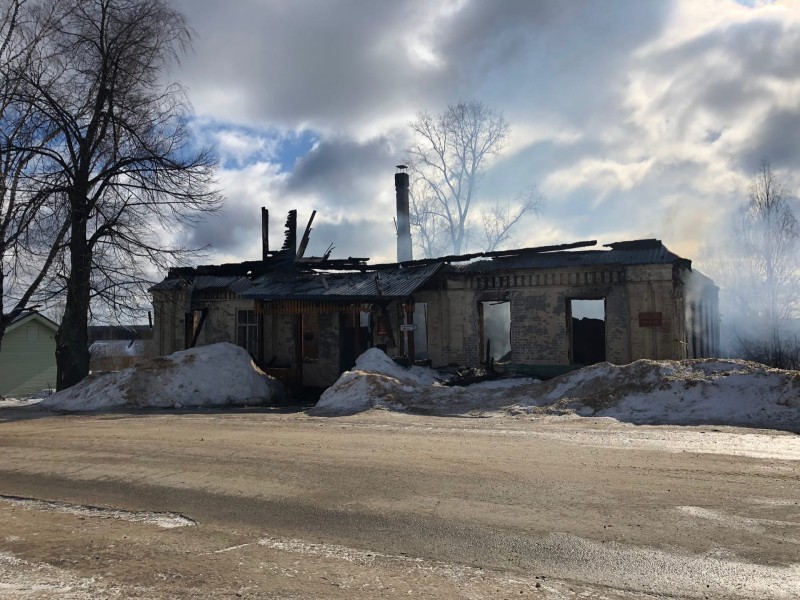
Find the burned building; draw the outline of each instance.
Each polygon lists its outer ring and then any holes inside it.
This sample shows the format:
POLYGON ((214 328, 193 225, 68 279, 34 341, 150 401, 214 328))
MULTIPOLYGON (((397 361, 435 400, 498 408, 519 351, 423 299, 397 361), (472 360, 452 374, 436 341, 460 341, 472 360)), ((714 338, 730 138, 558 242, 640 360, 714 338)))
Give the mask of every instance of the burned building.
MULTIPOLYGON (((304 257, 314 217, 313 213, 298 247, 296 211, 288 213, 285 242, 279 251, 270 252, 267 235, 268 211, 262 210, 264 250, 260 261, 171 270, 166 278, 151 289, 154 309, 153 353, 166 354, 192 346, 227 341, 246 347, 261 369, 293 386, 328 387, 367 348, 378 347, 401 360, 426 360, 436 366, 451 364, 477 366, 497 359, 506 369, 542 375, 554 374, 580 365, 603 361, 621 364, 640 359, 678 359, 716 356, 719 343, 718 287, 691 267, 691 262, 672 253, 656 238, 614 243, 595 250, 596 241, 370 265, 365 258, 332 259, 329 252, 321 257, 304 257)), ((398 187, 398 257, 410 257, 410 238, 404 230, 402 194, 408 176, 399 172, 398 187)))

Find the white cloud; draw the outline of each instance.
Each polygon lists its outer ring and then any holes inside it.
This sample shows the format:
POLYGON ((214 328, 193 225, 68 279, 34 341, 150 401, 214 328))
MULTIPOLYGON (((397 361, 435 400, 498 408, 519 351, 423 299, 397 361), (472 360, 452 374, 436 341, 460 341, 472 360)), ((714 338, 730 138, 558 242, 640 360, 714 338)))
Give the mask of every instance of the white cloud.
POLYGON ((728 0, 578 4, 525 0, 508 0, 502 4, 472 0, 435 3, 419 0, 369 4, 355 0, 220 3, 209 0, 182 0, 196 33, 196 53, 185 60, 181 75, 226 164, 219 177, 230 201, 218 224, 195 233, 220 243, 226 259, 258 250, 258 206, 267 205, 275 215, 297 207, 304 215, 317 208, 321 236, 336 242, 337 254, 393 255, 394 167, 403 157, 408 122, 420 110, 440 110, 449 102, 476 98, 505 112, 514 129, 504 156, 495 162, 481 185, 485 199, 505 199, 536 182, 549 198, 544 214, 516 237, 522 243, 559 243, 588 238, 607 240, 662 236, 670 246, 690 253, 700 246, 714 220, 744 198, 748 182, 762 155, 770 160, 778 175, 798 192, 800 174, 793 174, 800 152, 794 141, 800 133, 800 2, 755 2, 752 6, 728 0), (284 138, 302 129, 318 132, 317 146, 295 164, 278 168, 284 138))

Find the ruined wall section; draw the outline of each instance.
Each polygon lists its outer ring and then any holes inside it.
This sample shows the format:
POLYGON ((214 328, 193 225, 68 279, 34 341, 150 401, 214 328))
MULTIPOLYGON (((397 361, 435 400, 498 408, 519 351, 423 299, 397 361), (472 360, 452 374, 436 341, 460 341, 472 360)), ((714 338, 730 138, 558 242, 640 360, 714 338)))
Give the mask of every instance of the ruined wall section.
POLYGON ((579 267, 567 269, 526 269, 478 274, 447 274, 446 291, 417 293, 416 300, 429 303, 429 353, 435 366, 453 363, 476 366, 481 362, 481 327, 478 306, 480 302, 510 301, 512 362, 524 364, 570 364, 571 326, 567 312, 568 300, 605 299, 606 361, 622 365, 639 358, 677 359, 685 357, 685 339, 683 286, 675 279, 673 264, 655 265, 579 267))
POLYGON ((605 299, 606 358, 612 362, 626 362, 629 351, 627 330, 628 316, 624 269, 604 267, 590 270, 584 267, 574 269, 524 270, 493 273, 487 276, 472 277, 469 284, 475 291, 475 302, 506 300, 510 301, 511 325, 511 359, 513 363, 528 364, 570 364, 571 326, 568 313, 568 301, 605 299))
POLYGON ((685 358, 686 352, 682 286, 673 278, 673 264, 653 264, 651 265, 631 266, 627 267, 630 344, 631 349, 629 361, 634 361, 642 358, 660 360, 685 358))
POLYGON ((468 288, 466 280, 460 275, 448 274, 446 278, 445 289, 437 291, 431 291, 415 294, 415 300, 428 303, 428 352, 433 365, 440 366, 449 364, 468 365, 476 365, 480 363, 479 350, 479 316, 474 291, 468 288))
POLYGON ((230 298, 221 298, 210 300, 194 301, 191 307, 195 310, 208 309, 205 321, 199 335, 196 346, 201 346, 224 342, 237 344, 237 310, 255 310, 254 301, 236 298, 232 293, 230 298))
POLYGON ((184 349, 184 332, 185 314, 190 308, 190 292, 186 290, 177 290, 171 291, 153 290, 152 297, 154 319, 153 324, 153 338, 151 343, 146 345, 145 350, 146 356, 151 357, 166 355, 176 351, 184 349))

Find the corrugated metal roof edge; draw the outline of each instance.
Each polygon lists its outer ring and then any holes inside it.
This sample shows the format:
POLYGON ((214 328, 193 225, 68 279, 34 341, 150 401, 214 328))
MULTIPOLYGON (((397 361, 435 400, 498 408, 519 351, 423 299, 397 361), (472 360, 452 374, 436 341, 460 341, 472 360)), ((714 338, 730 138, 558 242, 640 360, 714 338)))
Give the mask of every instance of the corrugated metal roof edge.
MULTIPOLYGON (((359 300, 366 301, 394 300, 407 297, 427 283, 444 267, 445 263, 432 264, 407 267, 399 266, 392 271, 387 270, 372 272, 353 273, 354 276, 389 274, 401 277, 406 271, 411 275, 422 273, 419 281, 413 282, 406 288, 394 293, 343 294, 327 293, 298 293, 272 294, 256 291, 237 293, 240 298, 267 300, 288 300, 355 301, 359 300)), ((315 273, 321 277, 325 275, 338 276, 345 275, 338 271, 337 273, 315 273)))
POLYGON ((461 265, 450 265, 449 272, 456 273, 477 273, 504 270, 535 269, 553 269, 562 268, 567 265, 508 264, 529 261, 533 263, 538 260, 545 262, 557 262, 558 258, 567 259, 571 262, 581 264, 581 257, 589 259, 607 258, 619 255, 620 261, 598 262, 587 260, 585 266, 601 265, 606 266, 623 266, 653 264, 669 264, 680 263, 684 264, 691 270, 691 260, 683 258, 669 250, 660 240, 652 239, 627 241, 603 245, 611 250, 593 250, 561 251, 536 254, 528 256, 517 256, 499 257, 488 260, 483 260, 461 265), (653 251, 663 251, 664 257, 659 260, 653 260, 653 251), (640 260, 632 257, 636 254, 642 254, 640 260))

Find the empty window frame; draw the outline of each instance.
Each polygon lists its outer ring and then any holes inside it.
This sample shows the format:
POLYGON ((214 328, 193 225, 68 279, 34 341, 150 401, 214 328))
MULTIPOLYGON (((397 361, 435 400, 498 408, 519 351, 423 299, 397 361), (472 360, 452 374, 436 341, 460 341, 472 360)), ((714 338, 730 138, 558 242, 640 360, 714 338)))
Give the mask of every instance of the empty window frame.
POLYGON ((606 361, 606 338, 605 329, 606 321, 605 298, 598 299, 569 299, 568 314, 570 320, 568 326, 571 333, 570 359, 571 363, 586 365, 594 364, 606 361))

